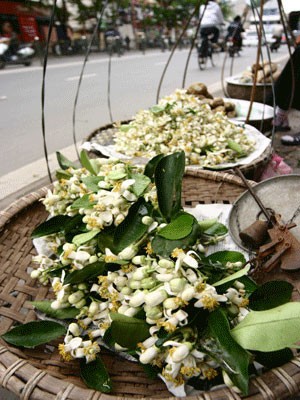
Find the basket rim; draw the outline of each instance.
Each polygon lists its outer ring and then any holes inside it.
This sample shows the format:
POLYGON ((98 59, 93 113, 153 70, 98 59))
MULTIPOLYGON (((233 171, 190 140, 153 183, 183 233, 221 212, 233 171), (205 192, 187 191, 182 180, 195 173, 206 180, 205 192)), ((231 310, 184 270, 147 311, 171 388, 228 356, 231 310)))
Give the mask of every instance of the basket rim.
MULTIPOLYGON (((106 394, 87 388, 80 387, 73 383, 59 379, 47 371, 35 367, 30 362, 19 356, 18 351, 4 342, 4 345, 0 344, 0 366, 1 360, 8 357, 11 361, 10 365, 4 372, 0 368, 0 386, 9 390, 17 394, 21 394, 21 398, 29 400, 38 384, 42 388, 42 381, 49 381, 53 390, 49 395, 53 396, 53 400, 60 399, 73 399, 69 396, 73 392, 79 391, 81 396, 85 396, 88 400, 124 400, 124 396, 106 394), (29 376, 27 381, 22 380, 22 383, 18 377, 20 373, 29 376), (13 377, 18 379, 10 380, 13 377)), ((285 394, 291 396, 299 394, 300 379, 300 355, 282 366, 265 372, 262 376, 265 376, 269 382, 278 378, 285 387, 285 394), (297 381, 292 377, 286 369, 290 369, 293 367, 299 369, 299 374, 296 375, 297 381)), ((48 185, 19 199, 14 202, 0 213, 0 231, 18 214, 38 202, 47 192, 51 185, 48 185)), ((201 170, 186 171, 186 176, 196 176, 205 177, 217 181, 234 183, 240 186, 245 186, 242 180, 238 177, 232 174, 201 170)), ((252 377, 249 382, 259 390, 259 397, 250 395, 242 398, 252 398, 257 400, 274 399, 274 393, 262 379, 261 377, 252 377)), ((201 394, 197 395, 197 400, 205 400, 216 399, 215 395, 220 395, 223 399, 227 394, 229 399, 242 399, 233 390, 227 387, 217 388, 209 392, 203 392, 203 398, 201 394)), ((157 400, 157 397, 143 397, 136 398, 139 400, 157 400)), ((176 396, 171 395, 164 400, 175 400, 176 396)), ((188 400, 195 400, 195 395, 184 397, 188 400)), ((251 185, 255 185, 258 183, 250 181, 251 185)), ((283 399, 288 397, 279 397, 283 399)), ((275 384, 273 389, 276 390, 275 384)))

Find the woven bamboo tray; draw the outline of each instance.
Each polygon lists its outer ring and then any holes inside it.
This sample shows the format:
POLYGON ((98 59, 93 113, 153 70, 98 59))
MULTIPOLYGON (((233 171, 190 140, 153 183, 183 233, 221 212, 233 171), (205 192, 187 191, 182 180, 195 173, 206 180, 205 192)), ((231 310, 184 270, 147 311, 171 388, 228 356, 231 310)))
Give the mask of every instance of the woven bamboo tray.
MULTIPOLYGON (((66 363, 61 360, 56 349, 57 343, 32 349, 18 349, 10 346, 0 339, 0 385, 10 391, 16 394, 23 400, 84 400, 153 399, 164 399, 175 400, 166 389, 164 383, 158 379, 152 380, 147 377, 139 365, 125 360, 104 350, 100 352, 113 380, 113 393, 108 395, 85 388, 80 378, 77 362, 66 363)), ((0 213, 0 335, 16 324, 23 323, 36 319, 35 313, 29 301, 51 298, 49 287, 40 286, 27 274, 31 263, 31 257, 35 254, 30 237, 32 230, 46 218, 47 214, 39 200, 46 194, 47 187, 22 198, 0 213)), ((240 179, 231 174, 205 171, 190 171, 185 175, 183 189, 183 205, 190 207, 199 204, 219 202, 224 203, 231 203, 246 189, 240 179)), ((251 380, 249 400, 282 400, 291 398, 300 391, 300 357, 280 367, 267 372, 251 380)), ((224 387, 195 396, 189 396, 186 400, 236 400, 241 398, 229 389, 224 387)))
MULTIPOLYGON (((273 150, 271 144, 270 144, 260 156, 250 163, 246 165, 241 165, 240 168, 246 178, 251 180, 258 181, 260 178, 264 169, 271 158, 273 150)), ((107 124, 93 131, 90 135, 85 138, 84 142, 88 142, 98 144, 105 146, 113 144, 112 137, 118 130, 113 124, 107 124)), ((100 152, 92 150, 88 153, 91 158, 99 157, 103 156, 100 152)), ((125 124, 131 121, 123 121, 120 123, 125 124)), ((229 172, 233 172, 230 169, 225 171, 229 172)))

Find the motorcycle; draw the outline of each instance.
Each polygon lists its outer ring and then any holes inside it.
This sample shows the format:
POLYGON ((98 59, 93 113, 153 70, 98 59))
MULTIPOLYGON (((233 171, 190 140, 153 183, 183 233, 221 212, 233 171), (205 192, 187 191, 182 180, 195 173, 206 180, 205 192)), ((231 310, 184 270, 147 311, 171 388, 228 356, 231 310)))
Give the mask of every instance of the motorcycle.
POLYGON ((5 43, 0 43, 0 69, 4 69, 6 65, 15 65, 22 64, 25 66, 30 66, 35 52, 33 48, 28 44, 19 45, 18 49, 13 53, 12 54, 9 50, 9 46, 5 43))

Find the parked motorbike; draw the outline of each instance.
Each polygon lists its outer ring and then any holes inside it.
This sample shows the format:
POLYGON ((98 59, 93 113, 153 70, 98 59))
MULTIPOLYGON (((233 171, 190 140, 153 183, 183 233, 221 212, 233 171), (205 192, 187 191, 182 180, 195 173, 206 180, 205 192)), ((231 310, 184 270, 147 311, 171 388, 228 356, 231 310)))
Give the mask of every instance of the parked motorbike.
POLYGON ((6 65, 13 65, 22 64, 25 66, 30 66, 35 52, 33 48, 28 44, 19 45, 18 49, 13 54, 10 50, 8 45, 4 43, 0 43, 0 69, 4 69, 6 65))

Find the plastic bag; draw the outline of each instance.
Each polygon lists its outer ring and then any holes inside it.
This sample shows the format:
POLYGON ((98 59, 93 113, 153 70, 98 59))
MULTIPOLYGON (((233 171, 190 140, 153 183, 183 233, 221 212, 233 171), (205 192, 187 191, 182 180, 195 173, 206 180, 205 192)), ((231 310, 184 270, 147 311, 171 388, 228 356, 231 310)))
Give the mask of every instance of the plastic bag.
POLYGON ((284 162, 283 158, 279 156, 280 155, 274 153, 271 158, 271 159, 264 170, 260 178, 260 181, 273 177, 283 175, 290 174, 292 173, 292 169, 289 165, 284 162))

